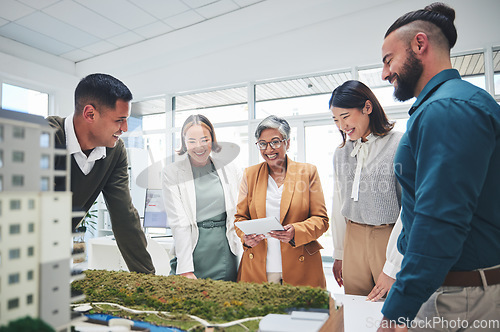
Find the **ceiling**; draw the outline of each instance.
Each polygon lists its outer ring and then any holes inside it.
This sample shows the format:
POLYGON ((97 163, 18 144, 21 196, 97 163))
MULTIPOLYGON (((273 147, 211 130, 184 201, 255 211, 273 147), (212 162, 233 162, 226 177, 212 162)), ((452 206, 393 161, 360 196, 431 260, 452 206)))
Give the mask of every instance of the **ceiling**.
POLYGON ((0 36, 10 39, 73 62, 78 62, 91 58, 190 26, 242 9, 265 0, 90 0, 0 0, 0 36))

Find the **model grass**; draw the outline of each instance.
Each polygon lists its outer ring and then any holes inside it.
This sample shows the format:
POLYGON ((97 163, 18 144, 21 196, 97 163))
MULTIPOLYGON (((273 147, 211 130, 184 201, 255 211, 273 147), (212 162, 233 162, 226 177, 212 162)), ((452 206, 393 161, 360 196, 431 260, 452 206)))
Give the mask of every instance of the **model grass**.
POLYGON ((315 309, 328 309, 329 301, 329 293, 325 290, 311 287, 270 284, 239 283, 204 279, 193 280, 180 276, 159 276, 125 272, 94 270, 87 270, 85 279, 72 282, 72 290, 83 292, 86 296, 85 302, 109 302, 140 310, 155 310, 180 315, 193 315, 214 323, 228 322, 250 317, 261 317, 271 313, 285 313, 292 310, 315 309))

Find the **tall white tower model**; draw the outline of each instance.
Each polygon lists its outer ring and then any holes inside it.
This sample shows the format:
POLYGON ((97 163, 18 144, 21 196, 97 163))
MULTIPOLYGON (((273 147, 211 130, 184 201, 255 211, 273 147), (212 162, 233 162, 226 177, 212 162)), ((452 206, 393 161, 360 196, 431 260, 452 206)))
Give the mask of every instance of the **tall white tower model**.
POLYGON ((34 115, 0 109, 0 325, 6 325, 11 321, 28 316, 41 319, 58 331, 67 331, 71 323, 70 313, 71 249, 72 232, 71 227, 72 210, 69 159, 68 156, 65 170, 54 170, 54 158, 59 155, 67 155, 66 150, 54 149, 54 131, 42 117, 34 115), (55 180, 66 182, 65 191, 54 191, 55 180))

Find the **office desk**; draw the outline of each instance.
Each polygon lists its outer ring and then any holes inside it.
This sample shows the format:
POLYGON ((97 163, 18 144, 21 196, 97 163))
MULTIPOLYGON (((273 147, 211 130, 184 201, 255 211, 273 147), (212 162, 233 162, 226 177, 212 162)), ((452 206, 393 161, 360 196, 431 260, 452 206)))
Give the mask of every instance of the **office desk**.
MULTIPOLYGON (((128 268, 118 248, 113 236, 104 236, 106 237, 101 237, 89 239, 87 251, 88 253, 88 269, 99 269, 111 271, 120 271, 118 270, 128 271, 128 268)), ((153 238, 147 237, 147 249, 151 256, 157 275, 169 275, 170 271, 170 252, 173 247, 173 237, 165 237, 153 238)))

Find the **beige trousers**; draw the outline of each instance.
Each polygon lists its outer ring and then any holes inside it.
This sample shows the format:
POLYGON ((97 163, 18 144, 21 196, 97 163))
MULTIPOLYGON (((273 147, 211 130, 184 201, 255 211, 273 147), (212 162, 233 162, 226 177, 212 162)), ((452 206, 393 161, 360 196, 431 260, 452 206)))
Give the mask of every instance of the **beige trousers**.
POLYGON ((342 269, 345 293, 352 295, 360 295, 364 296, 368 295, 374 286, 379 275, 381 273, 386 260, 386 247, 394 224, 377 226, 365 225, 347 221, 344 245, 344 251, 342 269))
POLYGON ((500 284, 483 287, 459 287, 445 286, 438 288, 422 306, 419 311, 414 321, 406 323, 410 332, 459 331, 500 331, 500 284))

